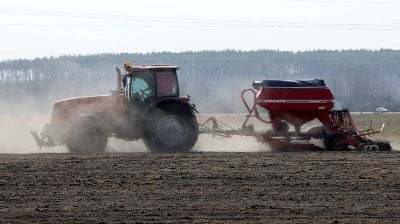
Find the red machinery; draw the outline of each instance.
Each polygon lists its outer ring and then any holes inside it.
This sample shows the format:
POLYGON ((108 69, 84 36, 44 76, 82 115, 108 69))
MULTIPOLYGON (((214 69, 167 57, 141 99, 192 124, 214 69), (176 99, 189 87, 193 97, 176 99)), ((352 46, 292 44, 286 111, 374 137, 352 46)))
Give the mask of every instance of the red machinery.
POLYGON ((257 81, 253 83, 253 89, 242 90, 241 97, 249 114, 247 116, 241 128, 236 130, 222 130, 220 122, 214 118, 210 118, 204 123, 200 125, 200 132, 204 132, 228 136, 233 135, 239 135, 256 136, 259 141, 267 143, 273 148, 281 150, 298 149, 321 149, 309 142, 312 138, 324 140, 324 145, 327 150, 343 151, 350 150, 349 146, 357 150, 386 151, 392 150, 390 144, 385 141, 374 141, 367 138, 370 135, 381 132, 384 126, 378 131, 371 129, 361 131, 357 129, 348 110, 332 110, 334 106, 334 98, 331 91, 325 84, 323 80, 313 79, 315 80, 271 80, 257 81), (251 116, 263 122, 271 124, 271 130, 260 132, 255 132, 253 125, 246 125, 251 116), (301 127, 314 119, 318 119, 322 125, 302 132, 301 127), (270 119, 266 120, 261 117, 258 108, 259 106, 267 110, 270 119), (254 102, 251 107, 245 100, 245 94, 249 92, 253 94, 254 102))

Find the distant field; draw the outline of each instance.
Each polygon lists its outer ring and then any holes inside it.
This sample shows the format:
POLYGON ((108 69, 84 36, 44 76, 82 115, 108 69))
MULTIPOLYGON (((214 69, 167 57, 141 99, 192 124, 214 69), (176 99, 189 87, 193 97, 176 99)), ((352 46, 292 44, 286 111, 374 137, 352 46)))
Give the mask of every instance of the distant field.
MULTIPOLYGON (((44 123, 48 122, 50 116, 44 115, 20 115, 16 116, 2 115, 0 118, 0 141, 3 145, 0 149, 0 153, 26 153, 49 152, 67 152, 66 148, 62 146, 49 148, 39 149, 36 145, 29 133, 30 130, 36 130, 41 131, 44 123)), ((375 129, 380 129, 382 123, 385 123, 385 128, 383 133, 373 136, 373 138, 389 140, 394 148, 400 149, 400 113, 389 113, 377 115, 370 113, 353 113, 352 115, 360 129, 363 129, 371 127, 375 129)), ((254 138, 237 136, 230 138, 220 138, 222 137, 213 138, 208 135, 201 135, 198 142, 193 151, 269 151, 268 147, 263 144, 256 142, 254 138)), ((128 152, 147 151, 145 147, 141 141, 135 142, 126 142, 115 139, 110 139, 108 147, 108 152, 128 152)), ((202 114, 198 116, 199 124, 209 117, 213 116, 225 123, 233 128, 239 128, 244 120, 245 114, 227 114, 211 115, 202 114)), ((254 119, 249 121, 258 129, 268 129, 269 126, 254 119)), ((318 124, 318 122, 312 122, 304 127, 305 130, 310 127, 318 124)))

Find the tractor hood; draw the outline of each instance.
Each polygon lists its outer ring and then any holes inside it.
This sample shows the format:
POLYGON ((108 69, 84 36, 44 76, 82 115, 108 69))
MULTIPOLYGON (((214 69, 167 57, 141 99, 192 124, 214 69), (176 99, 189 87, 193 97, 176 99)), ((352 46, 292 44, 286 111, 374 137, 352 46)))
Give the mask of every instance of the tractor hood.
POLYGON ((118 114, 124 113, 127 111, 127 107, 125 103, 123 95, 114 94, 112 95, 108 95, 90 96, 84 97, 72 98, 56 101, 53 105, 51 123, 63 122, 67 122, 83 114, 103 114, 107 113, 118 114))
POLYGON ((100 95, 98 96, 87 96, 83 97, 71 98, 61 100, 54 102, 54 105, 58 105, 71 106, 82 104, 97 104, 101 102, 107 101, 112 96, 106 95, 100 95))

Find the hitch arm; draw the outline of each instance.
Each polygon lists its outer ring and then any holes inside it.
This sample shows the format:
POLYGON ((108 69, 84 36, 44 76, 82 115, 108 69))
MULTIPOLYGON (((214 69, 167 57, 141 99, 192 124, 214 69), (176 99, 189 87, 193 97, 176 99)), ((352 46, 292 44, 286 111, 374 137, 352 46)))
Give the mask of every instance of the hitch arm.
POLYGON ((31 130, 30 133, 33 137, 35 141, 40 148, 42 148, 43 145, 44 147, 44 142, 38 135, 36 131, 31 130))
POLYGON ((38 146, 41 148, 43 147, 41 146, 55 146, 55 143, 53 139, 49 137, 44 137, 42 133, 40 138, 36 131, 31 130, 30 132, 38 146))

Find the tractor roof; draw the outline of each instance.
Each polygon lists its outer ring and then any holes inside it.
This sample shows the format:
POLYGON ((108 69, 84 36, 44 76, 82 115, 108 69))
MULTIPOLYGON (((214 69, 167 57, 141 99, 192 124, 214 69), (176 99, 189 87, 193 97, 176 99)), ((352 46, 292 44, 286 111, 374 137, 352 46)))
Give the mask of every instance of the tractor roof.
POLYGON ((152 70, 156 70, 169 69, 178 70, 179 68, 178 66, 172 65, 150 65, 148 66, 125 66, 125 70, 129 72, 130 71, 137 71, 152 70))

